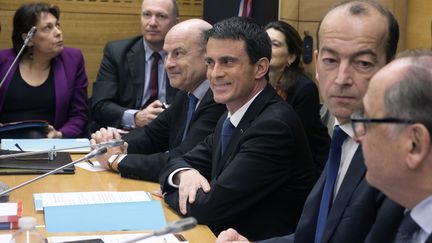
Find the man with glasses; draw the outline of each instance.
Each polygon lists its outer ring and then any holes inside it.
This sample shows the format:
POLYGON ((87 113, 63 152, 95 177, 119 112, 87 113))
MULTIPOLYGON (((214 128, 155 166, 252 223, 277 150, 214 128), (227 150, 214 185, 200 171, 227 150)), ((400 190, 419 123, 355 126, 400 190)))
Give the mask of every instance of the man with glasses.
POLYGON ((432 242, 432 142, 432 55, 432 51, 423 52, 417 51, 411 51, 400 57, 382 69, 372 78, 367 92, 363 100, 365 110, 363 115, 351 117, 354 131, 362 146, 367 168, 366 178, 369 183, 406 208, 405 216, 395 236, 394 242, 432 242))
MULTIPOLYGON (((392 242, 385 238, 397 225, 402 215, 402 208, 389 200, 381 193, 368 185, 364 177, 366 171, 360 146, 353 138, 353 133, 350 122, 350 115, 362 107, 362 99, 367 90, 370 78, 382 67, 394 57, 396 50, 399 34, 398 25, 392 14, 375 1, 361 0, 342 2, 327 12, 320 24, 317 33, 318 45, 316 53, 316 76, 324 103, 336 119, 336 125, 333 133, 329 159, 323 172, 308 197, 296 230, 295 234, 262 241, 276 243, 284 242, 309 243, 313 242, 318 243, 357 243, 364 242, 369 232, 373 229, 369 238, 370 242, 392 242), (373 228, 374 224, 382 219, 388 224, 376 224, 380 227, 373 228)), ((230 229, 221 233, 218 238, 217 242, 249 242, 234 230, 230 229)))

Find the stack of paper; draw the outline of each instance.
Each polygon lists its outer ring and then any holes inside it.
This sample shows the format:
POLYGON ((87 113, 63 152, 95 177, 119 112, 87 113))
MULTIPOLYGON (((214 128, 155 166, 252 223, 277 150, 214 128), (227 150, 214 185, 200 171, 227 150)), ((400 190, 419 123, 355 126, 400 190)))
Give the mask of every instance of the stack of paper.
POLYGON ((22 215, 22 204, 23 203, 20 202, 16 203, 0 203, 0 229, 7 229, 5 230, 13 229, 17 229, 18 227, 18 221, 19 219, 22 215))
POLYGON ((34 194, 35 208, 39 210, 42 204, 44 213, 46 228, 47 232, 85 232, 102 231, 125 230, 155 230, 164 227, 166 224, 165 217, 160 202, 152 200, 148 192, 138 191, 136 192, 85 192, 63 193, 50 193, 34 194))

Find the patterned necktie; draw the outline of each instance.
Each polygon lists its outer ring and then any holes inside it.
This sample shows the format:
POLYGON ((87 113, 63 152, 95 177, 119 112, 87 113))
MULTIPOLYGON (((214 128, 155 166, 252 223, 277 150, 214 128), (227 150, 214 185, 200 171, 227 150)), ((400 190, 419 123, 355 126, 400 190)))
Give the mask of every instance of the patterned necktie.
POLYGON ((332 202, 334 185, 335 183, 339 168, 341 157, 342 144, 348 136, 339 126, 336 126, 333 133, 329 155, 328 162, 327 160, 328 166, 327 171, 320 207, 318 216, 316 232, 315 237, 315 243, 319 243, 321 240, 327 221, 328 214, 331 207, 332 202))
POLYGON ((153 52, 153 54, 151 56, 153 59, 152 63, 151 68, 149 83, 149 98, 148 100, 143 107, 143 108, 146 107, 154 101, 158 99, 158 65, 160 57, 160 54, 157 52, 153 52))
POLYGON ((188 96, 189 96, 189 100, 188 109, 187 118, 186 122, 182 139, 182 141, 184 140, 189 129, 190 121, 196 106, 198 102, 198 98, 196 97, 191 93, 189 93, 188 96))
POLYGON ((230 118, 227 117, 224 122, 221 134, 221 156, 223 155, 226 147, 230 140, 235 128, 231 122, 230 123, 230 118))
POLYGON ((414 233, 420 229, 419 225, 413 220, 410 214, 410 212, 407 212, 399 226, 394 242, 395 243, 408 243, 412 242, 412 238, 414 233))

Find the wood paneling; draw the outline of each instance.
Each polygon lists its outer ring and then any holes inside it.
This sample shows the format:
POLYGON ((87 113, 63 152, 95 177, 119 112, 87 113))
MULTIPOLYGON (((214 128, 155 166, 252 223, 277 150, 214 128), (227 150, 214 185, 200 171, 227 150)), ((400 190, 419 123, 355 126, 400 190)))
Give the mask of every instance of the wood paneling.
MULTIPOLYGON (((142 0, 52 0, 47 2, 57 5, 61 10, 60 20, 64 38, 65 45, 81 49, 85 58, 86 70, 89 82, 89 95, 91 95, 92 82, 95 80, 99 67, 103 53, 103 48, 108 41, 140 35, 140 13, 142 0)), ((0 49, 12 47, 11 39, 12 25, 12 20, 15 10, 24 3, 33 2, 26 0, 0 0, 0 20, 2 24, 2 31, 0 35, 0 49)), ((203 12, 203 0, 178 0, 181 20, 193 18, 202 18, 203 12)))
POLYGON ((428 0, 410 0, 408 6, 407 31, 407 48, 413 49, 414 48, 432 48, 432 1, 428 0))

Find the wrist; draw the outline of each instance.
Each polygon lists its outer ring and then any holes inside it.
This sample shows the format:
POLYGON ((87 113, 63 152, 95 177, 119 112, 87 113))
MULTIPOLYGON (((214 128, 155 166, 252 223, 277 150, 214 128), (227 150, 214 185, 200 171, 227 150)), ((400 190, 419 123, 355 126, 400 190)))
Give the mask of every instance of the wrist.
POLYGON ((111 171, 118 172, 118 164, 117 162, 119 158, 122 153, 118 152, 113 154, 108 158, 107 163, 108 167, 111 171))

